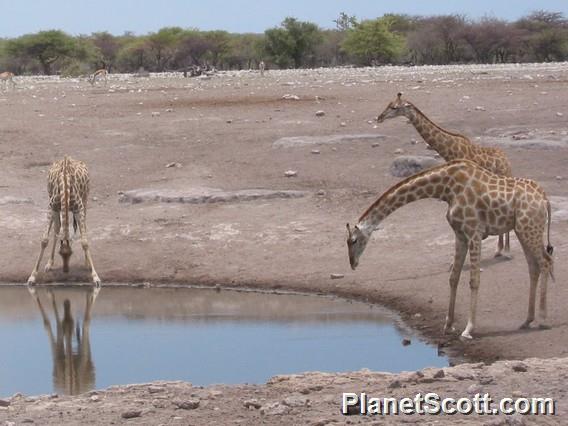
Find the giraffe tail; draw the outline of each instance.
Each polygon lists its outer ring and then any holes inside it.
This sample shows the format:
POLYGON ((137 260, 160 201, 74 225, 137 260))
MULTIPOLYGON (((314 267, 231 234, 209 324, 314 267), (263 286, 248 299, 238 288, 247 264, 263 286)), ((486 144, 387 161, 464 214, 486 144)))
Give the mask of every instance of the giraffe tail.
POLYGON ((547 245, 546 250, 549 255, 553 255, 554 247, 551 245, 550 240, 550 232, 552 216, 551 215, 551 204, 549 200, 547 200, 547 210, 548 218, 547 223, 548 221, 547 234, 547 245))
POLYGON ((65 156, 63 162, 60 186, 63 190, 61 194, 61 207, 64 237, 67 241, 69 238, 69 216, 70 194, 70 187, 68 167, 69 167, 69 161, 67 156, 65 156))
POLYGON ((550 276, 553 282, 555 281, 553 265, 553 259, 552 255, 554 251, 554 247, 551 245, 550 238, 550 232, 552 216, 551 213, 551 204, 549 200, 547 200, 547 244, 545 252, 545 257, 549 260, 550 264, 549 271, 550 276))

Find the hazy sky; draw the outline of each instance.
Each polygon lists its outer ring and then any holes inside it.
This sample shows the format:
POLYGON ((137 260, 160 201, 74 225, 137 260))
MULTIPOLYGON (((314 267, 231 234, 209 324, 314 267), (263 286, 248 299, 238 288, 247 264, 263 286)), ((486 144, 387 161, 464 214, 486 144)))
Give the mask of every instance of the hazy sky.
POLYGON ((108 31, 117 35, 129 30, 139 35, 154 31, 165 26, 196 27, 203 30, 221 29, 233 32, 262 32, 266 29, 278 25, 287 15, 314 22, 323 27, 333 27, 333 20, 343 11, 360 19, 374 18, 390 12, 417 15, 428 15, 458 13, 474 18, 487 15, 512 21, 536 9, 561 12, 568 17, 568 0, 355 0, 151 0, 0 0, 0 37, 11 37, 47 29, 61 29, 73 35, 86 34, 97 31, 108 31))

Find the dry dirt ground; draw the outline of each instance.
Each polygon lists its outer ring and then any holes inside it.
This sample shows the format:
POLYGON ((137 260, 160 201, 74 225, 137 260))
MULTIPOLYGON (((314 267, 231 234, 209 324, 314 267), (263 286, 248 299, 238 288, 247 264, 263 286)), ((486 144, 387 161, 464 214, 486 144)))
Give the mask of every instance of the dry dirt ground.
MULTIPOLYGON (((329 293, 376 302, 398 310, 408 323, 457 359, 489 362, 501 359, 568 357, 567 266, 568 230, 568 64, 270 71, 263 79, 255 72, 226 73, 207 79, 185 79, 172 75, 153 75, 149 78, 111 75, 108 84, 91 87, 86 80, 18 78, 16 90, 0 94, 0 213, 0 233, 5 253, 0 259, 0 281, 25 283, 35 260, 46 221, 46 174, 50 163, 66 154, 85 161, 90 169, 92 185, 88 217, 89 234, 95 265, 103 283, 119 282, 180 283, 329 293), (445 220, 445 204, 427 199, 401 209, 387 219, 368 246, 357 271, 351 272, 347 258, 345 222, 353 222, 381 193, 399 180, 388 173, 391 163, 400 154, 435 156, 402 117, 377 125, 373 120, 399 90, 442 127, 462 132, 479 144, 503 147, 512 162, 514 175, 535 179, 545 188, 553 203, 552 242, 555 247, 555 284, 549 284, 549 330, 517 330, 526 317, 528 298, 528 268, 517 240, 512 236, 512 260, 492 260, 496 242, 493 236, 484 243, 477 330, 473 341, 465 344, 455 337, 441 335, 449 295, 448 270, 453 251, 453 234, 445 220), (118 202, 135 190, 170 195, 169 202, 118 202), (252 201, 242 194, 254 194, 256 189, 268 190, 252 201), (281 137, 320 137, 302 138, 276 143, 281 137), (299 191, 294 198, 281 191, 299 191), (331 279, 331 274, 343 274, 343 279, 331 279), (287 178, 286 171, 298 172, 287 178)), ((554 364, 561 372, 507 377, 498 393, 547 388, 566 403, 565 387, 552 385, 566 376, 566 361, 554 364)), ((39 275, 38 283, 66 280, 89 283, 77 241, 68 278, 59 271, 39 275)), ((323 414, 296 405, 285 417, 267 423, 306 423, 327 419, 323 414)), ((469 299, 467 271, 462 277, 457 304, 457 329, 465 328, 469 299)), ((41 419, 48 404, 33 413, 15 401, 0 419, 41 419)), ((289 388, 278 386, 247 387, 251 394, 277 392, 269 398, 286 398, 289 388)), ((244 411, 240 418, 214 417, 219 422, 259 423, 258 410, 244 411)), ((354 375, 358 387, 379 385, 382 375, 359 373, 354 375)), ((76 422, 97 421, 103 405, 94 403, 81 412, 87 417, 76 422)), ((231 407, 235 391, 224 386, 217 406, 231 407)), ((330 420, 358 422, 337 416, 339 396, 329 404, 330 420)), ((338 390, 341 383, 352 383, 349 375, 324 378, 338 390)), ((156 398, 131 391, 133 405, 156 398)), ((452 394, 462 389, 448 384, 444 389, 452 394)), ((147 423, 169 423, 161 417, 147 423)), ((196 425, 205 418, 188 419, 196 425)), ((103 421, 125 421, 119 417, 103 421)))

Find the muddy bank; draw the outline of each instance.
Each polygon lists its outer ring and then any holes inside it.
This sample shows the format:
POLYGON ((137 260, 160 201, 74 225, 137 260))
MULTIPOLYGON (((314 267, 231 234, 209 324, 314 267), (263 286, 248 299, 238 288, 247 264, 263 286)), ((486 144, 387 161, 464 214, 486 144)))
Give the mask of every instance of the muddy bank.
MULTIPOLYGON (((66 154, 85 161, 90 169, 92 185, 88 216, 89 237, 95 265, 103 283, 167 283, 291 290, 356 298, 387 306, 401 312, 404 320, 434 342, 468 361, 493 361, 498 359, 561 358, 568 356, 568 314, 564 302, 568 297, 566 256, 568 247, 565 207, 568 152, 565 127, 568 68, 561 64, 531 64, 511 67, 429 67, 283 71, 267 73, 265 78, 243 73, 229 73, 198 83, 168 76, 144 79, 110 75, 108 88, 92 88, 86 81, 22 79, 16 91, 2 94, 0 108, 3 120, 0 166, 0 232, 6 255, 0 258, 0 282, 26 282, 37 255, 45 223, 47 165, 66 154), (549 284, 549 330, 518 330, 525 318, 528 301, 528 269, 517 239, 512 238, 512 260, 493 259, 496 238, 484 240, 477 326, 474 340, 466 345, 455 338, 465 326, 469 302, 468 274, 464 271, 458 293, 456 336, 441 334, 449 296, 448 270, 453 254, 453 233, 445 221, 445 205, 428 199, 397 210, 373 236, 356 272, 350 270, 347 258, 345 222, 353 222, 385 190, 398 181, 389 171, 397 156, 432 156, 414 129, 399 118, 378 125, 373 120, 399 91, 442 127, 469 135, 472 140, 502 147, 511 161, 514 175, 536 179, 551 198, 553 207, 552 242, 555 247, 557 284, 549 284), (228 196, 221 202, 196 204, 169 202, 119 203, 120 193, 142 189, 192 195, 198 188, 221 188, 228 196), (249 197, 248 201, 232 197, 252 188, 264 191, 299 191, 305 196, 294 198, 249 197), (316 143, 273 147, 278 140, 300 137, 316 143), (287 92, 302 98, 301 103, 282 99, 287 92), (345 135, 332 143, 320 143, 331 135, 345 135), (351 140, 352 135, 374 135, 378 137, 351 140)), ((88 283, 88 272, 82 268, 81 246, 75 242, 69 281, 88 283)), ((55 273, 38 275, 39 283, 63 280, 58 259, 55 273)), ((545 372, 541 379, 554 384, 558 377, 545 372)))

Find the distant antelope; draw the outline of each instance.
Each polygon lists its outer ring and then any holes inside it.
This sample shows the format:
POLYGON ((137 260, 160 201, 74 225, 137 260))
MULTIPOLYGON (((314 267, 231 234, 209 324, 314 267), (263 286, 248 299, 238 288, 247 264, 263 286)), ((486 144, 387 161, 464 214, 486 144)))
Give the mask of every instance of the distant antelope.
POLYGON ((91 77, 89 80, 90 84, 93 85, 95 84, 97 78, 99 77, 104 79, 105 85, 107 84, 107 79, 108 71, 104 68, 100 69, 98 69, 91 77))
POLYGON ((0 80, 2 81, 3 89, 3 90, 7 90, 6 89, 7 84, 11 84, 12 88, 15 89, 15 85, 16 85, 13 79, 14 75, 12 72, 4 72, 0 73, 0 80))
POLYGON ((264 61, 260 61, 259 63, 259 67, 260 75, 263 76, 264 76, 265 69, 265 65, 264 61))

